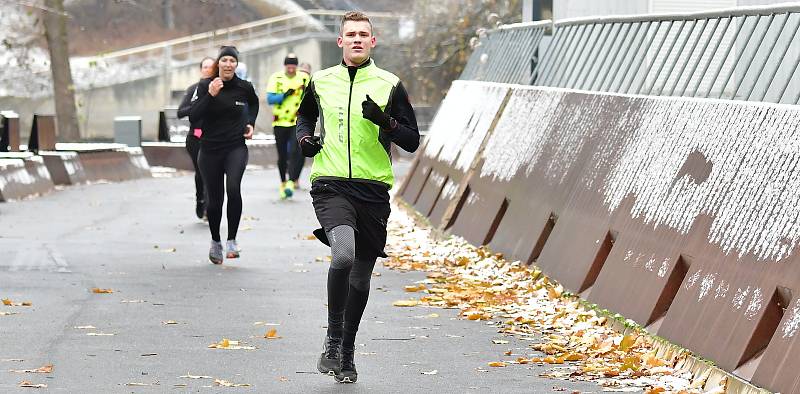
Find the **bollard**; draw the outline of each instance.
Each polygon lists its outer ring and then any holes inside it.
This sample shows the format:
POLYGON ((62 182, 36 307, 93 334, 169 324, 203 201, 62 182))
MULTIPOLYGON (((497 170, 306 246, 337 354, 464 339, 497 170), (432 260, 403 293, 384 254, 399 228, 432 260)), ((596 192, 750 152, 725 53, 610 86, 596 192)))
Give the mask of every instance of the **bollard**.
POLYGON ((28 146, 28 151, 35 152, 42 150, 50 151, 55 150, 56 138, 56 125, 54 115, 50 115, 34 114, 28 146))
POLYGON ((19 122, 19 118, 18 114, 12 111, 0 111, 0 152, 18 152, 20 143, 19 122))
POLYGON ((114 118, 114 129, 115 143, 125 144, 130 147, 141 147, 142 121, 140 116, 119 116, 114 118))

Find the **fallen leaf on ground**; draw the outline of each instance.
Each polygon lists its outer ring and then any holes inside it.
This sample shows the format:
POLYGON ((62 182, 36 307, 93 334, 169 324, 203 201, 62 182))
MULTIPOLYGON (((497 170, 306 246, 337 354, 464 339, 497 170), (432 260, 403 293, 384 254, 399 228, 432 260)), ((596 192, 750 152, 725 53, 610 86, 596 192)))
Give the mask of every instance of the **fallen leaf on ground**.
POLYGON ((96 288, 92 288, 92 292, 96 294, 109 294, 114 292, 113 289, 109 288, 105 289, 101 288, 94 287, 96 288))
POLYGON ((438 370, 433 370, 431 371, 422 371, 421 374, 426 375, 436 375, 438 374, 438 370))
POLYGON ((415 300, 411 299, 409 300, 400 300, 396 301, 391 305, 398 307, 414 307, 420 304, 420 300, 415 300))
POLYGON ((15 302, 9 299, 2 299, 2 303, 7 306, 23 306, 27 307, 32 306, 32 303, 28 301, 20 302, 15 302))
POLYGON ((250 387, 250 384, 244 383, 233 383, 225 380, 219 379, 215 379, 214 384, 215 386, 228 387, 250 387))
POLYGON ((262 326, 260 325, 267 326, 280 326, 280 324, 278 323, 271 323, 259 321, 254 323, 254 326, 262 326))
POLYGON ((47 384, 35 384, 29 381, 21 381, 18 385, 19 387, 30 388, 48 388, 47 384))
POLYGON ((19 373, 52 373, 53 369, 53 365, 52 364, 48 364, 41 367, 35 369, 19 370, 10 370, 10 372, 19 373))
POLYGON ((490 362, 487 364, 491 367, 505 367, 508 365, 504 362, 494 361, 496 362, 490 362))
POLYGON ((228 338, 223 338, 220 342, 209 345, 208 348, 218 349, 233 350, 252 350, 256 349, 255 347, 242 345, 241 346, 240 341, 232 340, 226 339, 228 338))
POLYGON ((271 329, 265 334, 264 338, 269 339, 277 339, 281 338, 281 337, 277 335, 277 331, 274 327, 273 329, 271 329))
POLYGON ((197 379, 213 379, 213 377, 212 376, 198 375, 193 375, 187 372, 187 374, 185 375, 180 376, 180 378, 197 379))
POLYGON ((404 290, 407 292, 417 292, 421 291, 426 290, 427 287, 423 284, 419 284, 415 285, 412 285, 404 286, 404 290))
POLYGON ((177 249, 175 248, 171 248, 167 249, 163 249, 162 252, 169 253, 173 253, 177 251, 177 249))
POLYGON ((5 316, 19 314, 16 312, 0 312, 0 316, 5 316))
POLYGON ((493 339, 492 342, 494 344, 507 344, 510 342, 506 340, 493 339))
POLYGON ((178 324, 178 322, 173 320, 169 320, 161 322, 166 325, 174 325, 178 324))

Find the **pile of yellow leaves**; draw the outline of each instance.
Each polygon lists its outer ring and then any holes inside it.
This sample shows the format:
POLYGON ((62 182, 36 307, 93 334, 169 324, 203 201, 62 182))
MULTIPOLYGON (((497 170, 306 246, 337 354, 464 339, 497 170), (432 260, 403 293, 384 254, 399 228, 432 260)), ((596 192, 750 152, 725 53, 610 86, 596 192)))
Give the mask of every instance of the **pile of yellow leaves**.
POLYGON ((484 248, 476 248, 457 236, 437 241, 429 229, 418 224, 400 207, 395 208, 390 221, 387 250, 390 257, 383 262, 387 268, 403 271, 428 271, 427 279, 405 287, 405 292, 422 294, 419 298, 396 301, 394 306, 411 307, 419 305, 458 309, 463 319, 495 322, 499 332, 533 342, 530 354, 515 354, 508 350, 500 360, 489 363, 490 367, 532 364, 557 366, 543 375, 555 379, 595 381, 610 391, 627 391, 636 387, 654 393, 702 393, 701 376, 696 377, 689 371, 681 368, 685 363, 687 354, 678 351, 657 357, 651 337, 636 335, 621 335, 605 325, 607 319, 570 297, 563 297, 564 289, 533 266, 504 260, 501 254, 494 254, 484 248))

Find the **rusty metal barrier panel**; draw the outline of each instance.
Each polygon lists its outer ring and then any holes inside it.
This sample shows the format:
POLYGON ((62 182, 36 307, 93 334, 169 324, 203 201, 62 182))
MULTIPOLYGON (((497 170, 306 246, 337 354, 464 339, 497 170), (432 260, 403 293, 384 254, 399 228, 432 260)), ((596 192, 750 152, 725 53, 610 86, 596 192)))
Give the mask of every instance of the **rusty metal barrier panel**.
MULTIPOLYGON (((248 165, 257 166, 264 168, 269 168, 277 165, 277 151, 274 140, 250 140, 246 142, 248 149, 248 165)), ((311 165, 312 159, 305 159, 305 165, 311 165)))
POLYGON ((401 197, 425 215, 430 215, 431 221, 434 225, 439 225, 444 215, 445 210, 455 196, 455 191, 477 156, 489 132, 490 127, 504 101, 509 88, 495 83, 454 81, 432 123, 429 135, 424 146, 417 155, 415 163, 401 192, 401 197))
POLYGON ((5 153, 0 155, 0 196, 5 201, 13 199, 19 199, 31 196, 45 194, 54 190, 54 185, 49 173, 41 157, 31 155, 30 153, 5 153))
POLYGON ((67 152, 77 152, 80 163, 86 175, 87 181, 91 182, 106 181, 117 182, 152 176, 141 148, 129 148, 125 145, 117 144, 87 143, 59 143, 56 147, 58 151, 67 152))
MULTIPOLYGON (((800 347, 796 334, 800 329, 800 269, 795 261, 800 237, 800 147, 800 107, 701 99, 631 96, 514 86, 511 95, 478 156, 477 170, 460 183, 465 185, 449 204, 458 206, 450 232, 519 260, 532 261, 572 291, 636 321, 672 341, 690 349, 742 377, 774 391, 797 392, 800 359, 790 357, 791 350, 800 347)), ((437 161, 442 169, 432 168, 425 186, 442 184, 438 173, 455 174, 455 162, 437 161)))
POLYGON ((12 111, 0 111, 0 121, 2 121, 2 125, 0 125, 0 152, 19 152, 20 136, 19 115, 12 111))
POLYGON ((189 171, 194 171, 194 167, 190 156, 185 146, 185 143, 159 142, 142 142, 142 149, 147 160, 151 166, 166 167, 189 171))
POLYGON ((30 135, 29 134, 28 150, 34 152, 41 150, 51 151, 56 149, 55 146, 57 142, 55 116, 53 115, 49 115, 35 114, 33 118, 30 135))
POLYGON ((127 153, 130 165, 128 167, 129 173, 132 179, 153 177, 150 167, 141 147, 128 147, 121 149, 127 153))
POLYGON ((86 183, 87 179, 86 173, 76 152, 39 151, 39 154, 42 158, 52 179, 54 184, 59 185, 74 185, 86 183))

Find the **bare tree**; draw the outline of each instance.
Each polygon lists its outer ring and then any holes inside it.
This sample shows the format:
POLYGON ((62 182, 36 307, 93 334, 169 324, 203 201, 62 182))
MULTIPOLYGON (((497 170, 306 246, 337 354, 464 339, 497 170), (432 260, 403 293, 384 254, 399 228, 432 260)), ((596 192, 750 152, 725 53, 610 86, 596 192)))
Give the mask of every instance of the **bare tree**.
POLYGON ((415 23, 415 37, 403 48, 391 48, 395 56, 383 56, 400 63, 387 66, 396 71, 407 85, 410 93, 416 102, 437 105, 449 89, 451 82, 459 77, 472 51, 470 43, 483 30, 495 28, 501 24, 521 21, 522 9, 520 0, 416 0, 412 16, 415 23))
POLYGON ((75 98, 75 88, 72 78, 69 60, 68 39, 67 35, 66 22, 67 17, 64 8, 63 0, 45 0, 42 15, 50 57, 50 63, 53 85, 53 96, 55 104, 57 127, 60 141, 79 141, 80 135, 75 98))

